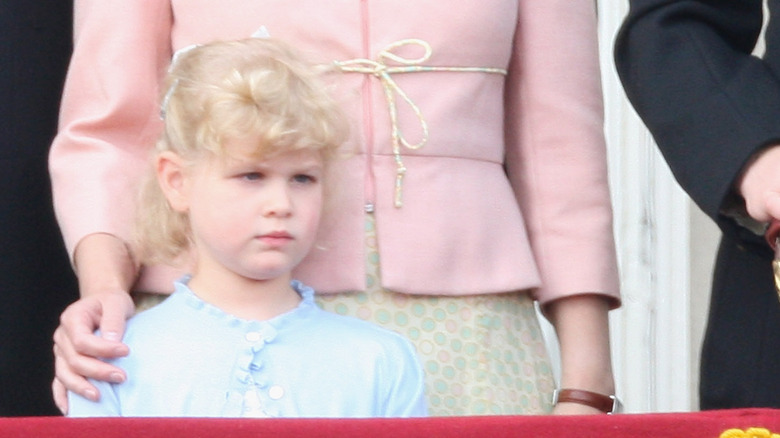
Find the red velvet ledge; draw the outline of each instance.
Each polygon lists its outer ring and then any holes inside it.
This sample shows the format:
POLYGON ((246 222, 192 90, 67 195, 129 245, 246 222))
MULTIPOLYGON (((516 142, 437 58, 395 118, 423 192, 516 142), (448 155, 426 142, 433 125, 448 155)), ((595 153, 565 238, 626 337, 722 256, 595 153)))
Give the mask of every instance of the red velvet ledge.
POLYGON ((76 419, 53 417, 0 418, 0 437, 29 437, 94 438, 112 437, 143 438, 157 437, 174 438, 339 437, 381 438, 440 437, 529 437, 538 438, 553 437, 698 438, 719 438, 722 432, 729 429, 761 428, 780 435, 780 409, 742 409, 690 413, 635 414, 568 417, 532 416, 437 417, 417 419, 279 419, 129 418, 76 419))

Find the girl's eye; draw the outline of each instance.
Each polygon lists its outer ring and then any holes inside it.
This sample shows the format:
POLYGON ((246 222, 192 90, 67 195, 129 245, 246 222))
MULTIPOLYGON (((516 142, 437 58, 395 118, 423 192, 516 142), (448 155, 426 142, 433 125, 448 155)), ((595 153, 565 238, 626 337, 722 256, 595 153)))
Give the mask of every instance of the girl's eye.
POLYGON ((250 172, 242 174, 240 176, 241 179, 250 181, 254 181, 262 179, 263 175, 262 173, 258 172, 250 172))
POLYGON ((296 183, 303 184, 312 184, 317 182, 317 178, 314 176, 306 174, 298 174, 294 176, 293 176, 292 180, 296 183))

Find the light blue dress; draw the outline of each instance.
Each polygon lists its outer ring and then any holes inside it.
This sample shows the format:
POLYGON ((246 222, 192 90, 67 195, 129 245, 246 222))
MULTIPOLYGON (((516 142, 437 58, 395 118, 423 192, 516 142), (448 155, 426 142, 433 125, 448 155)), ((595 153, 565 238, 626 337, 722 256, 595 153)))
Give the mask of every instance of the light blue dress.
POLYGON ((93 381, 101 393, 101 400, 95 403, 69 392, 69 417, 115 416, 192 417, 405 417, 426 415, 423 374, 413 346, 398 334, 360 320, 323 311, 314 302, 312 289, 296 281, 291 284, 303 299, 296 309, 266 321, 241 320, 201 300, 187 287, 185 279, 176 283, 174 293, 161 304, 129 319, 124 340, 130 348, 130 355, 111 362, 127 371, 127 381, 119 385, 93 381))

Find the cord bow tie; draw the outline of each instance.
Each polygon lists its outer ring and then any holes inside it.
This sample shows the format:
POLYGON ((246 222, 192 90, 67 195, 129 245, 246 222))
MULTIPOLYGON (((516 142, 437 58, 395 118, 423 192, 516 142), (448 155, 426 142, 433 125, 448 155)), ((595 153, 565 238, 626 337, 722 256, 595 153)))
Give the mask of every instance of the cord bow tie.
POLYGON ((420 39, 404 39, 392 43, 379 52, 375 60, 361 58, 345 61, 334 61, 335 66, 343 72, 368 74, 378 78, 382 86, 387 103, 390 117, 392 141, 392 148, 397 167, 396 174, 394 204, 396 208, 403 207, 402 193, 404 176, 407 170, 402 159, 402 147, 412 150, 421 149, 427 142, 429 138, 428 125, 419 107, 404 91, 393 78, 394 74, 444 71, 451 72, 478 72, 507 75, 506 69, 483 67, 446 67, 421 65, 429 59, 433 52, 429 43, 420 39), (417 143, 410 143, 404 135, 398 123, 398 97, 407 104, 418 118, 422 134, 422 138, 417 143), (406 58, 397 54, 393 51, 406 46, 417 46, 422 48, 424 53, 418 58, 406 58), (387 65, 388 60, 400 65, 387 65))

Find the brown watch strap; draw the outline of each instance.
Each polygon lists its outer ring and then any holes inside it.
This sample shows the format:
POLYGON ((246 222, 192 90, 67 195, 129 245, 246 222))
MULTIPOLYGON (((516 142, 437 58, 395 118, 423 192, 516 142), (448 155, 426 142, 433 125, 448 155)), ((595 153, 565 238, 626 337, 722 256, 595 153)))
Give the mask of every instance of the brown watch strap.
POLYGON ((615 411, 616 398, 605 395, 589 391, 573 389, 560 389, 556 391, 555 403, 565 402, 576 403, 592 407, 606 413, 611 413, 615 411))

